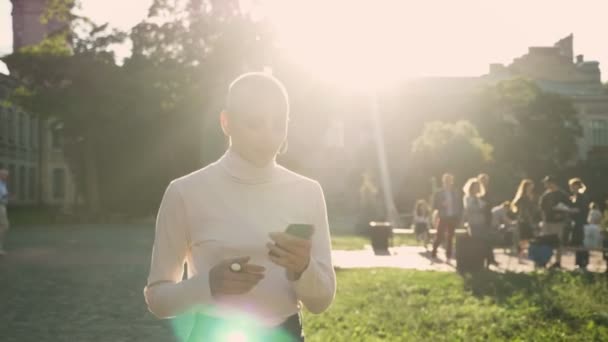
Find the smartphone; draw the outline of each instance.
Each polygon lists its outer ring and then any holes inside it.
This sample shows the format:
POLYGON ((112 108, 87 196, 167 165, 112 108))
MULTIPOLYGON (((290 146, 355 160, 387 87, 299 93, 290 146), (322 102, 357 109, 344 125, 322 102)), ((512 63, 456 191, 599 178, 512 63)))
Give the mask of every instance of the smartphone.
POLYGON ((285 232, 291 235, 301 238, 306 239, 310 239, 312 235, 314 230, 314 226, 310 224, 289 224, 286 229, 285 232))
MULTIPOLYGON (((291 235, 301 238, 306 239, 310 239, 313 233, 314 227, 313 225, 309 224, 289 224, 286 229, 285 232, 291 235)), ((269 252, 269 254, 276 257, 277 256, 274 252, 269 252)))

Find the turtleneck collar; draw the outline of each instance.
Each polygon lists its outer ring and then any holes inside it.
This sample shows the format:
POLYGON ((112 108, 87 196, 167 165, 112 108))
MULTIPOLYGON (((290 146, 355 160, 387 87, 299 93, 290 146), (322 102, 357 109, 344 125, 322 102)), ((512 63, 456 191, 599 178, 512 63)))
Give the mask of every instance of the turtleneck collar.
POLYGON ((219 165, 223 168, 232 179, 239 183, 252 184, 258 184, 270 182, 272 179, 277 167, 276 161, 273 160, 265 166, 259 167, 244 159, 236 152, 231 148, 229 148, 219 161, 219 165))

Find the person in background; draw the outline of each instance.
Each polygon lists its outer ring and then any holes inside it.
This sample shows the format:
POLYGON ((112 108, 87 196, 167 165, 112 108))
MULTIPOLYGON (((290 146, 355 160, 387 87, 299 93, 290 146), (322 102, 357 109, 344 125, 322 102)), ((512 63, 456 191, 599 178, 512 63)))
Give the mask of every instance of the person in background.
POLYGON ((565 228, 568 222, 571 205, 570 199, 567 193, 560 189, 557 184, 557 180, 553 175, 549 175, 543 178, 543 183, 546 190, 540 198, 539 205, 541 210, 542 220, 541 235, 554 235, 556 238, 556 261, 550 268, 561 268, 562 245, 564 244, 564 238, 565 228))
POLYGON ((511 211, 511 205, 510 201, 505 201, 500 204, 492 208, 491 230, 495 234, 499 233, 500 238, 503 245, 509 245, 512 252, 517 251, 518 249, 519 236, 516 225, 517 221, 514 219, 514 215, 511 211))
POLYGON ((490 186, 490 176, 486 173, 480 173, 477 178, 484 190, 484 194, 481 198, 486 204, 486 221, 489 225, 492 221, 492 208, 496 205, 496 201, 494 197, 494 194, 490 186))
POLYGON ((587 218, 587 222, 595 221, 599 225, 603 219, 603 217, 602 212, 599 210, 599 206, 594 202, 590 202, 589 205, 589 209, 587 218))
MULTIPOLYGON (((571 194, 570 201, 571 201, 573 210, 571 214, 571 218, 573 222, 573 228, 570 241, 570 245, 577 247, 583 247, 584 233, 584 227, 588 219, 590 201, 586 193, 587 188, 580 178, 571 178, 568 183, 571 194)), ((589 251, 576 251, 575 263, 578 268, 584 270, 587 266, 589 262, 589 251)))
POLYGON ((464 195, 463 199, 464 215, 464 219, 467 223, 470 236, 478 239, 483 242, 487 250, 486 257, 488 264, 497 264, 494 258, 492 248, 490 241, 490 222, 487 221, 487 203, 482 199, 484 195, 484 189, 482 183, 476 178, 470 178, 465 184, 463 188, 464 195))
POLYGON ((442 176, 442 189, 435 194, 433 200, 433 209, 437 212, 438 222, 438 226, 436 236, 433 244, 432 257, 436 258, 439 245, 445 240, 446 244, 446 258, 448 262, 452 258, 453 238, 456 227, 461 222, 463 209, 462 206, 462 196, 454 187, 454 175, 447 173, 442 176))
POLYGON ((504 229, 502 228, 507 228, 515 222, 511 217, 511 201, 505 201, 500 204, 496 206, 491 209, 492 216, 491 225, 492 229, 497 230, 504 229))
MULTIPOLYGON (((584 228, 584 243, 585 247, 592 245, 596 247, 603 247, 604 249, 608 248, 608 237, 605 231, 601 225, 604 217, 598 206, 595 202, 590 202, 589 206, 589 210, 587 218, 587 224, 584 228), (596 243, 595 239, 603 241, 600 243, 596 243), (592 234, 594 230, 598 235, 592 234)), ((608 251, 604 251, 602 254, 604 259, 608 261, 608 251)), ((608 272, 608 267, 606 271, 608 272)))
POLYGON ((521 259, 528 249, 529 242, 534 236, 535 227, 538 225, 538 218, 536 202, 534 192, 535 185, 531 179, 525 179, 520 182, 514 198, 511 202, 511 211, 515 213, 517 218, 517 222, 519 239, 519 257, 521 259))
POLYGON ((4 244, 6 235, 9 229, 9 222, 7 214, 7 207, 9 199, 9 192, 7 187, 7 183, 9 176, 9 171, 5 169, 0 169, 0 256, 6 255, 6 251, 4 249, 4 244))
POLYGON ((429 242, 429 230, 431 226, 431 211, 426 201, 421 199, 416 202, 414 209, 413 218, 414 230, 417 242, 422 242, 426 250, 429 242))

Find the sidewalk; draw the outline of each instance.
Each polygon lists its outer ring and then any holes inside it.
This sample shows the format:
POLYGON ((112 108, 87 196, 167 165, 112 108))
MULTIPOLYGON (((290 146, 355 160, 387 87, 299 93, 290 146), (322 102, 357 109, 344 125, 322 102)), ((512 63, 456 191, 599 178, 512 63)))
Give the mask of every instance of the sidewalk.
MULTIPOLYGON (((423 246, 403 246, 390 248, 390 255, 375 255, 369 244, 365 249, 352 251, 336 250, 332 251, 333 263, 336 268, 361 268, 384 267, 433 271, 451 272, 456 271, 456 261, 452 258, 448 264, 445 259, 445 253, 443 249, 438 250, 438 258, 435 259, 431 257, 430 251, 426 251, 423 246)), ((510 255, 501 249, 494 249, 495 258, 500 265, 497 267, 491 266, 491 270, 499 272, 531 272, 535 269, 533 262, 527 259, 519 261, 518 258, 510 255)), ((588 270, 595 272, 604 272, 606 269, 605 263, 600 252, 591 252, 588 270)), ((565 270, 575 270, 574 252, 566 252, 562 257, 562 268, 565 270)))

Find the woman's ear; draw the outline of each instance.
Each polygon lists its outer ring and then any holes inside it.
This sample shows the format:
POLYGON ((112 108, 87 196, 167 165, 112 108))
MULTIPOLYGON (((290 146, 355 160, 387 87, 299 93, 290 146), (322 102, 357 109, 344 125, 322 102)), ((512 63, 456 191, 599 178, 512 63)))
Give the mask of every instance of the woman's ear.
POLYGON ((228 137, 230 136, 230 128, 228 115, 226 111, 222 111, 220 115, 220 122, 222 130, 225 136, 228 137))

